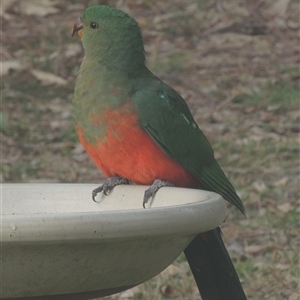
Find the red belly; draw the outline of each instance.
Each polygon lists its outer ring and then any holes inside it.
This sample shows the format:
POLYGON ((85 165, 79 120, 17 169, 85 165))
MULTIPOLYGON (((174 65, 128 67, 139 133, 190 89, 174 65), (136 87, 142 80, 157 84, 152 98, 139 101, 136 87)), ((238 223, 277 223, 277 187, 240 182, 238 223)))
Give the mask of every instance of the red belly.
POLYGON ((155 179, 165 180, 178 186, 194 188, 199 187, 199 183, 196 178, 176 161, 168 156, 156 145, 145 131, 138 125, 138 118, 136 114, 122 111, 111 111, 100 118, 96 118, 94 122, 95 126, 106 126, 106 134, 104 138, 99 138, 96 144, 89 143, 85 138, 83 129, 77 127, 77 132, 81 143, 89 155, 95 163, 103 172, 106 177, 121 176, 130 180, 138 184, 151 185, 155 179))

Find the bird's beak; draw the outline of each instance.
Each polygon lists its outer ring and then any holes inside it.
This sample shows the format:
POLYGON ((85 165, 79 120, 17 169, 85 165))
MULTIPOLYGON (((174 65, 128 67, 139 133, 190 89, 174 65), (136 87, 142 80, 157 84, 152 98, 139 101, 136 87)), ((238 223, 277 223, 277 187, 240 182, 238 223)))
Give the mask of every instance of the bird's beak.
POLYGON ((81 39, 83 32, 83 26, 81 21, 79 17, 75 22, 72 28, 71 35, 72 33, 72 37, 74 36, 77 31, 78 38, 79 37, 81 39))

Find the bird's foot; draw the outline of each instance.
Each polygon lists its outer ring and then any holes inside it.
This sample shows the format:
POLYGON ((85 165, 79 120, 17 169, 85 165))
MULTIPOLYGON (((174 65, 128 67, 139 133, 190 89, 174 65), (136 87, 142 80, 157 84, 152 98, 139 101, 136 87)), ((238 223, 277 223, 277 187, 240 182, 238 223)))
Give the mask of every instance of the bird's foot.
POLYGON ((119 176, 115 176, 117 177, 111 177, 106 180, 102 185, 92 191, 92 198, 94 202, 97 202, 95 198, 96 197, 98 193, 102 192, 106 195, 110 194, 109 193, 115 186, 123 184, 129 184, 129 180, 119 176))
POLYGON ((146 203, 148 202, 150 198, 154 197, 154 196, 158 190, 162 187, 167 187, 167 186, 171 187, 175 185, 169 182, 158 179, 156 179, 150 187, 145 191, 143 201, 143 207, 145 208, 146 203))

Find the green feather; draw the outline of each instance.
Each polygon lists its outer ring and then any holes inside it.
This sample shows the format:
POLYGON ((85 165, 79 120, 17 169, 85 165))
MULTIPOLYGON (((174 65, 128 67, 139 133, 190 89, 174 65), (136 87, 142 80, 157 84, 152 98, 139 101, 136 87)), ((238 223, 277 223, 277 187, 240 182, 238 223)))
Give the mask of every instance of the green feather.
POLYGON ((144 128, 159 147, 168 155, 180 163, 198 179, 202 188, 211 191, 221 194, 229 202, 234 205, 244 214, 245 212, 244 207, 240 199, 235 190, 218 164, 214 157, 213 149, 207 139, 194 120, 186 103, 178 93, 155 77, 150 75, 147 79, 148 84, 135 92, 132 97, 138 109, 140 122, 144 128))

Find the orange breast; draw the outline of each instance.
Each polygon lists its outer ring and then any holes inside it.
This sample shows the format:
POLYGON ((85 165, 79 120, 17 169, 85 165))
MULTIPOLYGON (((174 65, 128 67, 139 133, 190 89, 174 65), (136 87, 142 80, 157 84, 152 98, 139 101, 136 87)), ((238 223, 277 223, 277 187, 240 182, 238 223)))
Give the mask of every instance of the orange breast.
POLYGON ((176 161, 168 156, 156 145, 145 131, 138 125, 138 115, 125 109, 121 109, 117 111, 110 111, 103 116, 93 118, 95 126, 106 126, 106 135, 105 139, 99 139, 96 144, 89 143, 85 138, 83 128, 76 128, 80 141, 89 155, 98 167, 101 168, 106 177, 121 176, 130 180, 138 184, 151 185, 155 179, 159 179, 169 181, 177 186, 194 188, 199 187, 199 183, 193 175, 184 168, 176 161))

